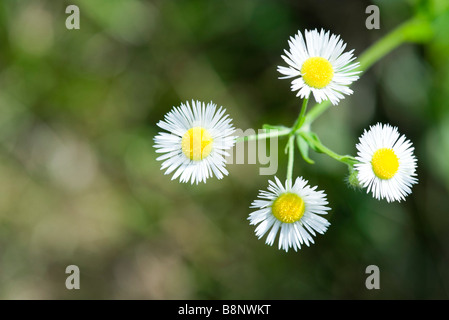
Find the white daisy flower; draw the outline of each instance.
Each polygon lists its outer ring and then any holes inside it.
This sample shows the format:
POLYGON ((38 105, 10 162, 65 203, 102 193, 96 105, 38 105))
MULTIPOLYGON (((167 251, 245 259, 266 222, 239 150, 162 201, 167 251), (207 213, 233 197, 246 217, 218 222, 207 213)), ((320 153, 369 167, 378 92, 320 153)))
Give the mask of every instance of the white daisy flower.
POLYGON ((323 235, 330 224, 326 219, 320 216, 325 214, 331 209, 327 206, 326 194, 322 191, 315 191, 317 187, 311 188, 306 180, 298 177, 292 187, 292 180, 287 180, 284 186, 279 179, 275 176, 275 182, 269 181, 268 191, 261 190, 258 196, 261 200, 255 200, 250 207, 259 209, 253 212, 249 215, 250 225, 255 225, 259 224, 255 230, 256 235, 259 239, 271 229, 266 240, 266 244, 272 245, 280 228, 279 245, 279 249, 284 249, 286 252, 291 246, 296 251, 301 248, 302 243, 308 245, 314 243, 313 236, 315 236, 315 231, 323 235))
POLYGON ((386 124, 378 123, 362 134, 357 145, 358 155, 356 159, 360 162, 353 167, 358 171, 358 178, 362 186, 367 188, 367 194, 371 191, 373 196, 379 200, 385 198, 388 202, 405 200, 405 196, 411 193, 411 187, 418 182, 415 171, 417 166, 417 160, 413 154, 414 148, 409 140, 404 136, 399 134, 397 128, 386 124))
POLYGON ((348 86, 359 78, 357 75, 361 71, 351 71, 358 67, 359 63, 350 63, 356 59, 353 55, 353 50, 343 53, 346 45, 340 37, 322 29, 320 33, 316 29, 311 31, 305 31, 305 41, 300 31, 288 40, 290 51, 284 50, 286 56, 282 55, 283 60, 288 64, 288 67, 278 66, 278 71, 285 76, 279 78, 297 78, 292 81, 291 88, 292 91, 298 91, 297 96, 304 98, 309 98, 311 92, 318 103, 329 99, 333 105, 337 105, 340 100, 344 98, 344 94, 349 95, 353 92, 348 86))
POLYGON ((172 180, 179 177, 180 181, 193 183, 206 182, 206 179, 214 175, 220 180, 229 173, 225 168, 225 156, 229 155, 226 151, 234 146, 236 137, 231 135, 235 130, 231 123, 231 119, 225 113, 225 109, 221 107, 217 110, 216 105, 211 102, 206 105, 202 102, 192 100, 192 106, 187 102, 179 107, 175 107, 165 115, 164 121, 159 121, 157 125, 168 132, 161 132, 154 138, 156 153, 164 153, 155 160, 163 161, 161 170, 167 169, 165 175, 175 171, 172 180))

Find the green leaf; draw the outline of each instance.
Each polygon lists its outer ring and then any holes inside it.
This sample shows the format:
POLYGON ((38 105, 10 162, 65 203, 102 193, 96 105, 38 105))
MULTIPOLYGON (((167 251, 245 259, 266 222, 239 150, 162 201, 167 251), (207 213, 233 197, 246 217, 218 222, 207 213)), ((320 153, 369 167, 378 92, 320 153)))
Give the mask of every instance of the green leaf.
POLYGON ((302 136, 298 136, 297 141, 297 145, 299 150, 302 157, 306 162, 310 164, 314 164, 315 162, 311 159, 310 159, 308 155, 309 151, 309 146, 307 142, 302 136))
POLYGON ((288 154, 290 146, 291 145, 287 142, 284 149, 284 153, 287 154, 288 154))
POLYGON ((319 153, 322 153, 322 150, 318 147, 322 144, 321 143, 318 137, 315 133, 311 132, 300 132, 301 137, 303 138, 310 148, 319 153))

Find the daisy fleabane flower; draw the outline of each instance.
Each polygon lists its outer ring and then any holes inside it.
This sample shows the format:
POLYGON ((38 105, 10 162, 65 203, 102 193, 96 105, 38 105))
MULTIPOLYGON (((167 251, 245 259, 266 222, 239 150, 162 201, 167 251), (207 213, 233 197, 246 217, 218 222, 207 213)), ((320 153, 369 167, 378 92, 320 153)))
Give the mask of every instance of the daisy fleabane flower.
POLYGON ((316 29, 311 31, 305 30, 304 38, 300 31, 294 37, 290 37, 289 44, 289 51, 284 50, 286 55, 281 56, 288 65, 288 67, 278 66, 278 71, 285 76, 280 79, 291 78, 295 78, 291 84, 291 91, 298 91, 296 95, 307 99, 312 92, 315 99, 318 103, 328 99, 334 106, 345 96, 354 93, 348 86, 359 78, 357 75, 361 71, 352 71, 360 66, 358 62, 352 63, 357 58, 353 56, 353 50, 343 53, 346 45, 340 37, 322 29, 320 33, 316 29))
POLYGON ((287 179, 285 185, 275 176, 275 182, 269 181, 268 191, 261 190, 257 200, 253 201, 251 208, 257 208, 258 210, 251 213, 248 218, 250 225, 258 225, 255 230, 256 235, 259 239, 269 231, 268 235, 266 239, 266 244, 272 245, 279 230, 279 249, 284 249, 286 252, 291 247, 296 251, 301 248, 302 243, 308 245, 314 243, 313 237, 316 232, 324 234, 330 224, 325 218, 320 215, 325 215, 330 208, 326 206, 328 203, 324 191, 315 191, 317 187, 310 187, 307 181, 302 178, 297 178, 292 186, 292 180, 287 179))
POLYGON ((418 182, 416 175, 417 160, 413 154, 414 148, 409 140, 408 141, 404 135, 400 135, 396 127, 393 127, 388 124, 377 123, 362 134, 356 147, 359 155, 355 158, 360 162, 353 166, 358 172, 358 179, 361 185, 367 189, 367 193, 372 192, 373 197, 380 200, 385 198, 388 202, 405 200, 406 196, 411 193, 412 185, 418 182))
POLYGON ((217 105, 211 102, 206 105, 203 101, 192 101, 192 106, 187 102, 179 107, 175 107, 166 114, 163 121, 159 121, 156 125, 169 132, 161 132, 154 138, 156 153, 164 153, 155 160, 162 161, 161 170, 166 169, 165 175, 174 172, 172 180, 179 178, 180 182, 189 182, 198 184, 215 175, 219 180, 229 173, 225 167, 225 157, 229 155, 226 150, 230 149, 234 146, 236 137, 232 135, 235 130, 228 115, 225 115, 226 110, 221 107, 217 110, 217 105))

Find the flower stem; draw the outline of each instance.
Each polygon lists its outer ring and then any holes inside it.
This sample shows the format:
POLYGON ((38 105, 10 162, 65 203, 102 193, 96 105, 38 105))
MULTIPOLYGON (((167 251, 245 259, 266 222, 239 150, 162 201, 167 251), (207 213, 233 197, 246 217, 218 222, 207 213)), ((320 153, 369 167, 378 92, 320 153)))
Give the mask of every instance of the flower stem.
POLYGON ((280 129, 272 129, 265 133, 258 134, 246 136, 238 137, 236 141, 237 143, 240 142, 256 140, 271 138, 280 136, 284 136, 290 134, 291 130, 291 128, 284 128, 280 129))
POLYGON ((287 176, 287 180, 293 181, 292 180, 293 173, 294 153, 294 145, 295 135, 291 135, 289 138, 288 143, 288 157, 287 176))
POLYGON ((303 100, 303 102, 300 113, 293 126, 291 132, 292 136, 297 130, 299 130, 303 124, 305 120, 305 115, 307 108, 307 106, 309 99, 307 98, 303 100))
POLYGON ((373 44, 373 45, 363 52, 359 59, 360 65, 359 70, 364 72, 375 63, 386 55, 405 42, 420 42, 429 40, 432 35, 432 32, 430 22, 421 18, 415 17, 403 23, 393 30, 388 34, 373 44))
POLYGON ((317 152, 322 153, 323 153, 340 162, 344 163, 351 167, 358 162, 355 158, 349 155, 340 155, 334 152, 322 144, 320 140, 318 138, 314 133, 301 131, 300 130, 299 134, 309 145, 309 146, 317 152))

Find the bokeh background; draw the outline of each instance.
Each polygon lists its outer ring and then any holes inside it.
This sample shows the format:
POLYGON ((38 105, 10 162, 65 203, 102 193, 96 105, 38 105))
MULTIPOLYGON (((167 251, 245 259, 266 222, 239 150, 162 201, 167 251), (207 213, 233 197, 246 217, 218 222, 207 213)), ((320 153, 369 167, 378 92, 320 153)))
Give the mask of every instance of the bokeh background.
MULTIPOLYGON (((390 0, 212 1, 75 0, 71 1, 25 0, 0 2, 0 299, 447 299, 449 295, 449 59, 449 12, 444 10, 447 1, 390 0), (388 32, 417 13, 437 12, 433 20, 434 38, 422 44, 403 44, 369 69, 353 86, 354 94, 326 112, 312 124, 324 144, 341 154, 356 154, 355 145, 364 129, 380 120, 396 126, 415 144, 419 181, 405 202, 389 204, 346 186, 347 167, 323 155, 310 153, 316 164, 310 165, 297 156, 293 173, 326 190, 332 210, 328 217, 332 225, 326 234, 317 236, 315 245, 286 253, 255 238, 254 227, 248 224, 249 205, 272 177, 259 175, 259 165, 229 164, 229 176, 222 180, 212 179, 201 185, 180 184, 162 173, 152 142, 159 129, 154 125, 173 107, 192 98, 225 106, 238 129, 259 128, 265 123, 292 125, 302 103, 290 92, 290 80, 278 80, 277 68, 289 37, 303 29, 324 28, 341 35, 357 56, 388 32), (70 3, 80 6, 81 30, 67 30, 65 9, 70 3), (81 290, 67 290, 65 268, 73 263, 81 270, 81 290), (367 30, 365 8, 372 3, 380 7, 381 29, 367 30), (380 290, 365 289, 366 267, 373 264, 380 268, 380 290)), ((286 173, 285 140, 280 140, 278 176, 283 179, 286 173)))

